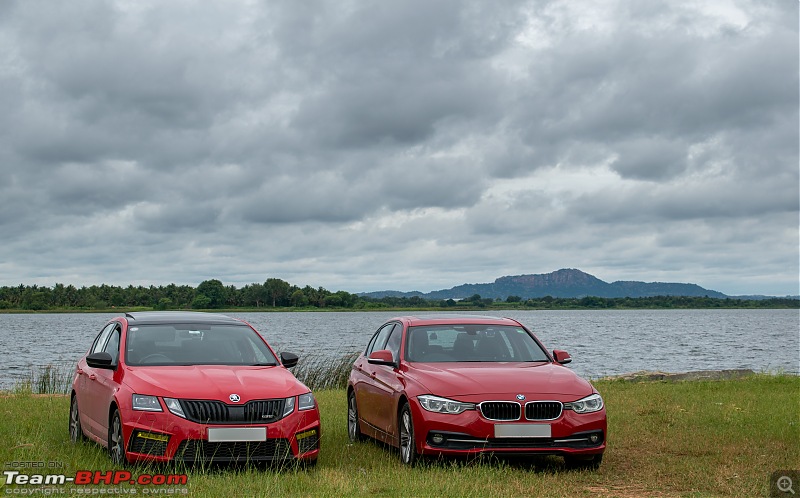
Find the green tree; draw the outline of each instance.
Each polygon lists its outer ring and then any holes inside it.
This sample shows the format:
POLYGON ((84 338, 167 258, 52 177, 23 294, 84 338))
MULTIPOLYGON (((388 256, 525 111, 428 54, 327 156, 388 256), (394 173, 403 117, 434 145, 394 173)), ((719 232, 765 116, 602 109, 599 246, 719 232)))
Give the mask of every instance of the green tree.
POLYGON ((265 285, 258 283, 252 283, 254 284, 246 285, 243 289, 244 296, 244 301, 247 306, 252 306, 259 307, 266 303, 268 299, 268 295, 265 285))
POLYGON ((424 299, 419 296, 416 296, 416 295, 409 298, 409 302, 410 306, 416 307, 420 307, 425 306, 428 304, 424 299))
POLYGON ((225 288, 225 307, 238 307, 243 306, 244 302, 244 294, 238 290, 233 284, 225 288))
POLYGON ((338 297, 340 303, 339 306, 348 308, 352 308, 355 304, 358 299, 358 296, 350 293, 346 291, 337 291, 334 295, 338 297))
POLYGON ((323 300, 325 307, 342 307, 343 305, 342 301, 341 296, 336 294, 332 294, 327 296, 323 300))
POLYGON ((326 297, 331 293, 320 286, 317 290, 308 285, 306 285, 302 290, 308 300, 309 304, 316 307, 324 307, 325 303, 324 301, 326 297))
POLYGON ((291 298, 291 302, 294 307, 302 307, 308 305, 308 299, 303 291, 298 289, 292 293, 291 298))
POLYGON ((27 289, 23 295, 22 304, 22 309, 33 310, 44 310, 49 308, 48 303, 48 293, 37 289, 35 285, 31 288, 27 289))
POLYGON ((210 298, 204 294, 197 294, 190 305, 194 309, 208 309, 212 307, 210 298))
POLYGON ((171 300, 171 299, 165 297, 160 299, 154 308, 157 310, 164 310, 171 309, 173 304, 171 300))
POLYGON ((465 301, 473 303, 478 304, 482 302, 482 298, 479 293, 478 295, 477 293, 464 300, 465 301))
POLYGON ((219 308, 223 306, 226 300, 226 290, 222 282, 216 279, 211 279, 200 283, 197 288, 197 295, 192 303, 192 308, 219 308), (206 306, 195 306, 195 303, 200 296, 205 296, 208 300, 206 306))
POLYGON ((290 289, 290 284, 289 283, 277 278, 268 278, 264 285, 267 294, 272 303, 273 308, 279 305, 284 306, 289 305, 290 295, 289 291, 290 289))

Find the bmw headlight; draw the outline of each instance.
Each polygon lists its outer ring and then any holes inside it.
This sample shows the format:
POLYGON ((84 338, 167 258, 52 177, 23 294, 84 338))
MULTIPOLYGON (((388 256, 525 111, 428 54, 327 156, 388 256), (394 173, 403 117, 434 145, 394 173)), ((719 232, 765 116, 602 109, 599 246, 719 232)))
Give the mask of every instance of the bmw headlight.
POLYGON ((133 410, 144 411, 161 412, 162 409, 157 397, 148 395, 132 394, 132 406, 133 410))
POLYGON ((471 410, 475 409, 475 404, 456 401, 432 395, 422 395, 417 397, 420 404, 425 410, 438 413, 457 414, 461 413, 467 410, 471 410))
POLYGON ((564 405, 566 409, 568 404, 572 410, 577 413, 590 413, 598 411, 602 409, 604 405, 602 398, 599 394, 593 394, 579 400, 564 405))

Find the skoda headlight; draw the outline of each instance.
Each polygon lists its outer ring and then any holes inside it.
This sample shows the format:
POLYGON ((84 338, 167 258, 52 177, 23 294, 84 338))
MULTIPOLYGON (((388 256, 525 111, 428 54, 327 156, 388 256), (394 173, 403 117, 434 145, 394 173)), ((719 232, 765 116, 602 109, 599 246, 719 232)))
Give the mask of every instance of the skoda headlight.
POLYGON ((289 415, 294 411, 295 407, 295 401, 296 397, 292 396, 285 399, 284 411, 281 417, 285 417, 289 415))
POLYGON ((169 411, 175 415, 182 417, 183 418, 187 418, 178 399, 170 398, 164 398, 165 403, 169 411))
POLYGON ((133 410, 144 411, 161 412, 162 410, 161 406, 157 397, 148 395, 133 394, 132 399, 132 406, 133 410))
POLYGON ((313 409, 315 406, 315 400, 313 394, 309 392, 298 397, 298 410, 301 411, 313 409))
POLYGON ((598 411, 602 409, 604 405, 602 398, 599 394, 593 394, 580 400, 569 403, 572 410, 577 413, 590 413, 598 411))
POLYGON ((417 398, 423 408, 428 411, 440 413, 455 414, 461 413, 467 410, 471 410, 475 409, 475 404, 456 401, 432 395, 422 395, 417 398))

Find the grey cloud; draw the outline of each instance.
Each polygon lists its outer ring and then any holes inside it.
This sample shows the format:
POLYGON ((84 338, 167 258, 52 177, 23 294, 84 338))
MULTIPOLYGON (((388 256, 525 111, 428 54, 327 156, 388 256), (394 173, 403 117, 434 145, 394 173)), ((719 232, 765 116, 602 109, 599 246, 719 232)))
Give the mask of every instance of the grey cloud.
POLYGON ((497 103, 504 90, 503 83, 494 73, 488 57, 501 48, 512 30, 496 32, 485 28, 472 31, 463 31, 463 13, 458 4, 432 3, 423 2, 413 7, 396 4, 378 4, 355 10, 343 22, 317 23, 305 28, 310 36, 302 38, 301 61, 308 51, 322 55, 302 64, 318 63, 326 72, 316 68, 309 70, 318 79, 313 86, 315 96, 303 102, 292 124, 312 132, 321 143, 345 148, 413 144, 430 139, 437 131, 437 127, 447 120, 495 119, 499 116, 497 103), (369 21, 359 22, 369 16, 369 21))
POLYGON ((425 60, 434 57, 444 59, 451 57, 471 59, 487 57, 503 47, 523 23, 519 11, 525 3, 514 2, 502 10, 481 2, 460 2, 451 0, 433 3, 416 0, 403 3, 379 3, 343 2, 335 4, 324 2, 308 2, 288 8, 271 6, 264 14, 264 18, 275 25, 274 33, 282 54, 292 58, 299 58, 301 64, 330 61, 332 65, 319 66, 320 72, 352 69, 364 74, 375 74, 375 66, 394 65, 402 61, 425 60))
POLYGON ((255 223, 292 223, 306 220, 338 222, 359 218, 363 204, 372 205, 370 198, 372 194, 368 191, 354 191, 335 171, 314 174, 301 180, 284 176, 270 179, 262 184, 260 189, 243 198, 234 201, 234 209, 238 216, 255 223))
POLYGON ((643 138, 621 143, 617 147, 616 151, 618 158, 610 166, 624 177, 654 180, 673 177, 686 170, 688 152, 685 144, 674 142, 660 138, 643 138))
POLYGON ((494 94, 476 83, 470 83, 468 74, 440 74, 432 73, 424 75, 417 74, 410 78, 406 73, 375 82, 350 84, 344 83, 340 88, 326 92, 315 100, 306 102, 298 114, 294 126, 307 129, 317 134, 318 140, 323 143, 347 148, 391 145, 415 144, 431 138, 439 124, 447 120, 470 120, 486 109, 494 98, 494 94))
POLYGON ((412 157, 397 161, 389 171, 375 170, 368 178, 381 187, 381 206, 399 210, 432 207, 457 208, 472 205, 479 199, 481 193, 487 182, 481 167, 467 158, 437 159, 421 159, 412 157))
MULTIPOLYGON (((647 23, 649 30, 627 30, 622 23, 611 36, 553 25, 564 32, 563 37, 558 37, 559 49, 542 51, 529 67, 533 91, 523 97, 533 105, 516 107, 520 112, 514 119, 531 144, 552 143, 558 152, 554 161, 568 153, 574 141, 594 143, 600 148, 614 149, 616 145, 633 139, 672 142, 674 147, 688 147, 724 130, 770 126, 775 114, 785 112, 787 102, 796 102, 797 73, 796 58, 796 30, 768 30, 756 27, 707 35, 694 34, 679 25, 647 23)), ((621 172, 632 172, 635 178, 642 172, 630 165, 621 172)))
POLYGON ((222 209, 214 203, 200 198, 193 201, 185 200, 178 202, 159 204, 145 204, 134 207, 134 227, 143 233, 160 233, 166 235, 174 235, 184 233, 188 231, 209 232, 214 231, 221 215, 222 209))
POLYGON ((131 187, 143 183, 145 176, 134 164, 113 164, 91 165, 76 163, 69 163, 59 167, 41 179, 43 189, 48 192, 49 200, 60 207, 62 214, 69 211, 78 214, 95 213, 99 211, 114 210, 126 205, 138 196, 137 192, 131 187))
POLYGON ((787 185, 767 178, 758 185, 741 183, 722 173, 717 177, 708 178, 705 183, 687 184, 680 182, 660 187, 641 185, 581 195, 572 202, 570 210, 578 217, 607 225, 635 220, 639 222, 651 222, 751 217, 766 217, 776 213, 790 212, 797 210, 797 190, 795 185, 787 185), (769 196, 753 195, 754 189, 771 191, 769 196))
MULTIPOLYGON (((104 2, 88 2, 80 14, 70 12, 73 6, 63 6, 47 16, 38 17, 32 25, 48 32, 37 38, 23 37, 29 43, 22 45, 21 51, 30 63, 28 70, 62 97, 79 105, 79 116, 89 123, 101 120, 109 113, 151 125, 184 128, 204 127, 236 94, 225 85, 226 80, 235 78, 235 73, 224 71, 228 47, 208 39, 220 33, 202 33, 180 29, 173 19, 158 20, 158 9, 134 30, 127 24, 124 12, 104 2)), ((171 14, 190 16, 190 21, 199 21, 197 28, 203 29, 203 17, 222 14, 215 10, 175 9, 171 14)), ((215 20, 216 27, 221 27, 220 20, 215 20)), ((162 9, 169 12, 171 7, 167 6, 162 9)))

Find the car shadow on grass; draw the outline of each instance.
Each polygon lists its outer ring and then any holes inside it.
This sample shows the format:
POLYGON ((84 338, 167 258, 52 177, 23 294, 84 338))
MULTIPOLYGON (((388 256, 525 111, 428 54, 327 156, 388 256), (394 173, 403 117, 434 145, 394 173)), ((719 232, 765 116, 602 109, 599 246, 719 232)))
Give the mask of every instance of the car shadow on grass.
POLYGON ((418 465, 439 466, 450 466, 454 465, 465 466, 508 467, 517 470, 538 473, 552 474, 572 470, 565 465, 563 458, 552 455, 507 455, 487 453, 463 457, 429 457, 421 459, 418 465))
MULTIPOLYGON (((413 467, 420 468, 435 469, 450 468, 454 466, 465 467, 475 467, 479 466, 494 467, 509 467, 516 470, 538 473, 551 474, 562 472, 569 472, 578 470, 568 466, 562 457, 554 455, 514 455, 491 453, 481 453, 465 456, 432 456, 420 455, 413 467)), ((399 460, 399 449, 381 441, 370 440, 364 444, 374 444, 386 452, 388 457, 399 460)))

